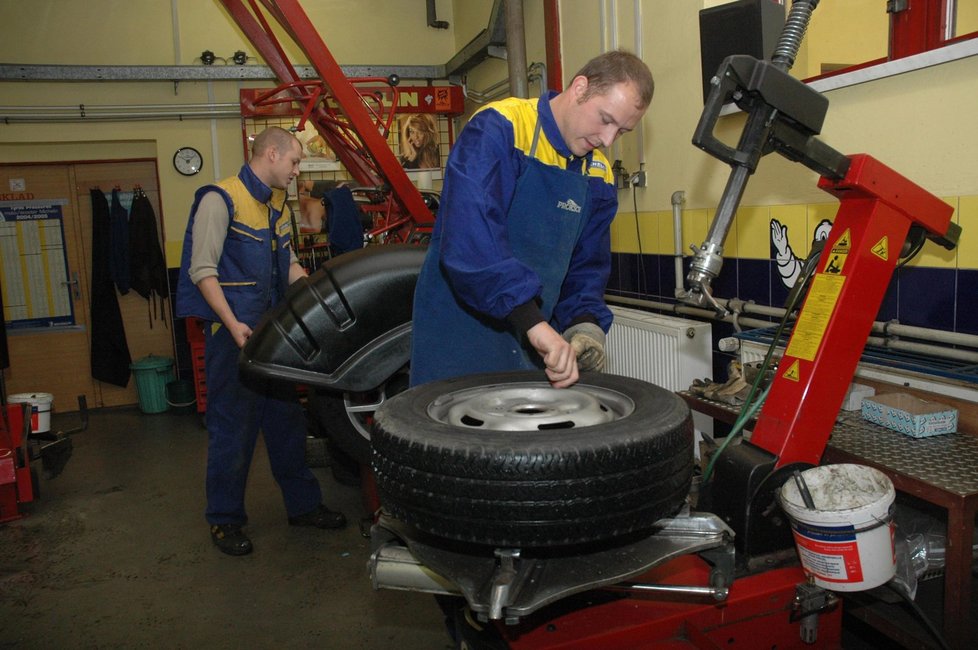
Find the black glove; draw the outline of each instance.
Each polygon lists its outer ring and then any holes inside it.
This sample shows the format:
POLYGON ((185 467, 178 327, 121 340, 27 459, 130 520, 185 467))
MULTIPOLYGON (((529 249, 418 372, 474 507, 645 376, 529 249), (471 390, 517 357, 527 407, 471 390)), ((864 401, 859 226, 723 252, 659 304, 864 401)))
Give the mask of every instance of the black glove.
POLYGON ((604 331, 596 324, 588 322, 583 322, 572 326, 563 333, 563 338, 570 343, 577 357, 579 371, 596 371, 600 372, 604 370, 606 359, 606 354, 605 350, 606 338, 604 331))

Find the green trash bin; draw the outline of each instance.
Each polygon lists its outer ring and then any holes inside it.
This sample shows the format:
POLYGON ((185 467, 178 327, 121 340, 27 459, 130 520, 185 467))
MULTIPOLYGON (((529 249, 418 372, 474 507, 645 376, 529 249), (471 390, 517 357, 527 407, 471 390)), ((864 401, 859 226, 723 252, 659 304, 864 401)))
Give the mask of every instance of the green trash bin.
POLYGON ((166 389, 167 384, 174 380, 173 363, 172 358, 156 356, 151 354, 132 363, 130 367, 135 376, 140 408, 144 413, 151 414, 165 412, 168 408, 166 389))

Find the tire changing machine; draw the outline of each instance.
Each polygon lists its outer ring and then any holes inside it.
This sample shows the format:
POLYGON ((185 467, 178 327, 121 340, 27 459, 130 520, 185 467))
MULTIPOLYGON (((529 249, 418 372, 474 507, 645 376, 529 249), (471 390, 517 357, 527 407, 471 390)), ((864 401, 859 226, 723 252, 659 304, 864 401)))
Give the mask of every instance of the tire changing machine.
MULTIPOLYGON (((714 475, 691 499, 695 506, 658 523, 646 538, 612 549, 575 556, 534 560, 521 558, 520 549, 497 549, 491 558, 452 553, 407 525, 382 514, 371 530, 373 552, 368 564, 375 587, 465 597, 468 626, 457 626, 466 648, 561 649, 684 647, 840 647, 842 610, 837 596, 814 585, 797 564, 790 527, 774 496, 795 471, 818 465, 860 354, 899 258, 928 238, 949 249, 956 246, 960 232, 949 205, 866 154, 843 155, 818 140, 828 105, 826 98, 788 75, 817 0, 795 0, 771 62, 747 56, 730 56, 719 67, 692 142, 732 168, 706 241, 696 251, 687 279, 686 302, 723 311, 711 296, 711 284, 722 266, 723 243, 747 183, 762 156, 774 151, 819 173, 818 187, 840 199, 839 211, 749 442, 729 446, 716 458, 714 475), (733 101, 748 117, 736 148, 723 144, 712 133, 725 103, 733 101)), ((329 53, 295 0, 261 0, 299 43, 331 88, 341 108, 354 115, 361 103, 357 95, 343 95, 344 81, 329 53)), ((264 33, 239 0, 222 0, 284 81, 295 82, 295 75, 263 19, 264 33)), ((384 167, 386 143, 366 140, 365 147, 384 167)), ((257 0, 250 0, 257 17, 257 0)), ((327 138, 340 151, 343 145, 327 138)))

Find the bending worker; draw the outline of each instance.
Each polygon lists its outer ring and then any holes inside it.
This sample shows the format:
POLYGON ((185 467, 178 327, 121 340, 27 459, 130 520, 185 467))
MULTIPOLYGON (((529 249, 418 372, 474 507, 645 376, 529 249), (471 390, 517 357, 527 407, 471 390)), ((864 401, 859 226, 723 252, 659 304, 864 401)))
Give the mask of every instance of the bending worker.
POLYGON ((340 528, 346 524, 344 515, 323 506, 320 485, 305 463, 306 420, 294 386, 238 375, 239 350, 246 343, 262 314, 282 298, 288 284, 305 275, 291 246, 290 209, 287 205, 285 189, 298 174, 302 147, 294 135, 278 127, 271 127, 255 136, 251 158, 236 176, 198 189, 185 235, 175 310, 180 317, 197 316, 205 321, 205 365, 207 393, 206 423, 209 435, 206 488, 207 500, 206 516, 214 544, 228 555, 244 555, 252 551, 252 544, 241 528, 247 521, 244 499, 246 482, 259 430, 264 433, 264 440, 274 478, 282 491, 289 524, 322 528, 340 528))
POLYGON ((624 51, 610 51, 587 62, 562 93, 548 92, 538 99, 510 98, 488 104, 473 115, 452 148, 446 164, 441 203, 428 252, 419 277, 414 300, 411 385, 473 373, 543 368, 554 387, 565 387, 577 382, 579 370, 600 370, 604 363, 604 339, 613 317, 603 298, 610 271, 610 225, 619 205, 611 166, 601 150, 637 125, 651 101, 654 88, 651 72, 641 59, 624 51))

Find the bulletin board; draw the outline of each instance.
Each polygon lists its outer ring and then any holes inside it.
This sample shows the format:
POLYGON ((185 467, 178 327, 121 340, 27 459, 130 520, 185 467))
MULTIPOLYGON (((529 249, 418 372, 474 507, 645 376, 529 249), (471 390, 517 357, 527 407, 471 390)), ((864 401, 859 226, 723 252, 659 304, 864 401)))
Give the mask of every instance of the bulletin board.
POLYGON ((62 207, 68 203, 67 199, 47 200, 0 201, 0 287, 2 291, 3 316, 7 329, 45 328, 75 325, 75 317, 70 292, 71 287, 66 256, 62 207))

